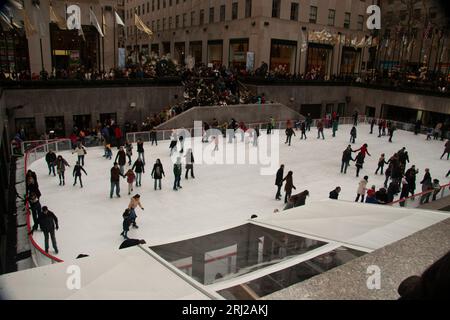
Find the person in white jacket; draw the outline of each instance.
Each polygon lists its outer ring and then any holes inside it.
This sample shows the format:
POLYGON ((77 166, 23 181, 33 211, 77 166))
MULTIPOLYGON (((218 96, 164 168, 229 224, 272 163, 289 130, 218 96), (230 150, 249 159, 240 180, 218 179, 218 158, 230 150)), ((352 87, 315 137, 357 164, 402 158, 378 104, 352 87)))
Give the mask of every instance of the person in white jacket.
POLYGON ((358 202, 361 197, 361 202, 364 202, 365 196, 367 190, 368 176, 365 176, 359 183, 357 191, 357 196, 355 202, 358 202))
POLYGON ((75 149, 73 150, 72 154, 75 153, 77 153, 78 157, 78 162, 82 165, 80 166, 84 166, 84 158, 87 153, 86 149, 83 145, 82 143, 79 143, 75 149))

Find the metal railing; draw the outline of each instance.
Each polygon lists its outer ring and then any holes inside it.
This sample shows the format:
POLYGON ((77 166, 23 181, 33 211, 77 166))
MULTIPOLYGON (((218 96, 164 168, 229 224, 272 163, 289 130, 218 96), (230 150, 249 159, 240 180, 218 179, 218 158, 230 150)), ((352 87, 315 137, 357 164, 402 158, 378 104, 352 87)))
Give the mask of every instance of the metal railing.
MULTIPOLYGON (((56 139, 34 147, 24 152, 24 174, 25 176, 30 165, 34 162, 44 157, 50 148, 56 152, 68 150, 71 150, 71 143, 70 139, 56 139)), ((28 198, 25 203, 26 211, 27 229, 31 245, 32 259, 35 266, 39 266, 51 264, 59 262, 63 262, 62 260, 49 254, 44 251, 34 239, 31 232, 32 228, 31 223, 31 217, 28 198)))
POLYGON ((417 208, 424 204, 439 200, 444 198, 450 196, 450 182, 449 184, 443 185, 438 188, 423 192, 415 194, 409 197, 400 199, 388 204, 389 205, 399 207, 417 208))

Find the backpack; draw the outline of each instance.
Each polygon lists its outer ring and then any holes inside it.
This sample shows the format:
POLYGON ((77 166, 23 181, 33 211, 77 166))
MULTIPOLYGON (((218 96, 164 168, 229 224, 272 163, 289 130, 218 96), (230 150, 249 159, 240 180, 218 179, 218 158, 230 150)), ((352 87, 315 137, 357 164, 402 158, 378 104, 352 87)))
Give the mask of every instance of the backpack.
POLYGON ((124 212, 123 215, 122 214, 124 220, 128 218, 129 218, 130 214, 131 214, 131 210, 127 208, 124 212))

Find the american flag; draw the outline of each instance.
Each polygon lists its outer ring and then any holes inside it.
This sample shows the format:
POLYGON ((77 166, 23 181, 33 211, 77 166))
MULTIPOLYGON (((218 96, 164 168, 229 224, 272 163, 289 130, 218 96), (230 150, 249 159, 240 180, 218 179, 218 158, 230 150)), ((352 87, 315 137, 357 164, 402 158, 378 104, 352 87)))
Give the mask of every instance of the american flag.
POLYGON ((424 39, 429 39, 431 34, 432 34, 432 30, 433 30, 431 22, 428 22, 428 24, 425 30, 424 35, 424 39))

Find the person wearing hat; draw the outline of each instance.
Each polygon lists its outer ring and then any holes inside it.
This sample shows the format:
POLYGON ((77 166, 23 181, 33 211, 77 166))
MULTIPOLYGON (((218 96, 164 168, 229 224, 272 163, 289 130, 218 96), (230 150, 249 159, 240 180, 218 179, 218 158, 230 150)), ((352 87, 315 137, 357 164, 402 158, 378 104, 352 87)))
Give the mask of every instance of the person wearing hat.
POLYGON ((56 254, 59 252, 57 246, 55 235, 55 229, 58 230, 59 228, 58 220, 56 216, 53 212, 49 211, 47 206, 42 206, 42 212, 39 223, 42 231, 43 231, 45 239, 45 252, 48 253, 49 247, 49 235, 50 235, 52 243, 53 248, 56 254))

